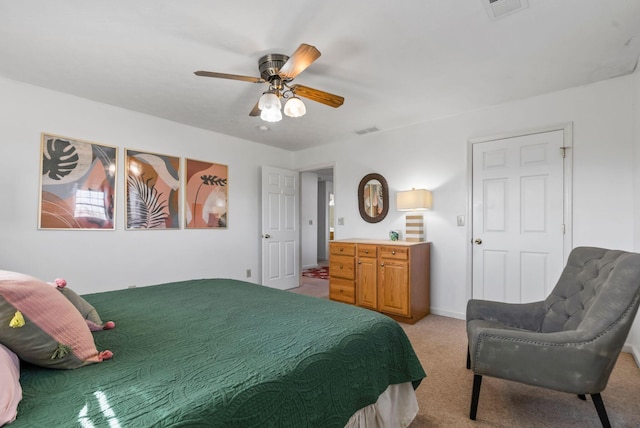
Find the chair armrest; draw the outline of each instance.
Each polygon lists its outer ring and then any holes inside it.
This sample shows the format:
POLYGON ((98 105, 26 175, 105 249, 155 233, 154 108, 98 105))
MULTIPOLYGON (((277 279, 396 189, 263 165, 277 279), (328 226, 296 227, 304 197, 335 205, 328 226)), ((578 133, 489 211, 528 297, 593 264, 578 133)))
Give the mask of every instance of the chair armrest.
POLYGON ((503 324, 511 327, 535 331, 539 331, 543 319, 546 313, 543 301, 521 304, 516 304, 483 300, 472 299, 468 301, 466 315, 467 322, 474 320, 483 320, 503 324))
POLYGON ((609 349, 606 339, 601 336, 594 336, 584 331, 575 330, 550 333, 545 333, 495 328, 479 328, 475 331, 478 335, 470 352, 473 372, 477 374, 492 376, 577 394, 592 394, 601 392, 605 387, 620 350, 609 349))

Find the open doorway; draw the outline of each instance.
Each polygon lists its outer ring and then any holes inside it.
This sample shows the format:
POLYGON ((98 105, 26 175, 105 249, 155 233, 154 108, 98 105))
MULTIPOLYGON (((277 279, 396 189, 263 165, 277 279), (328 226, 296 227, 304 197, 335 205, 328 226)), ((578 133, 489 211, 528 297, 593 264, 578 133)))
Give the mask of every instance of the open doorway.
POLYGON ((325 167, 301 172, 301 187, 300 207, 301 229, 301 269, 312 268, 328 264, 329 242, 333 237, 334 225, 334 196, 333 181, 334 171, 333 166, 325 167))
POLYGON ((329 241, 333 239, 334 223, 334 212, 335 204, 333 183, 334 171, 333 166, 325 167, 301 172, 300 177, 300 246, 301 274, 300 287, 290 290, 294 292, 329 299, 328 267, 329 249, 329 241))

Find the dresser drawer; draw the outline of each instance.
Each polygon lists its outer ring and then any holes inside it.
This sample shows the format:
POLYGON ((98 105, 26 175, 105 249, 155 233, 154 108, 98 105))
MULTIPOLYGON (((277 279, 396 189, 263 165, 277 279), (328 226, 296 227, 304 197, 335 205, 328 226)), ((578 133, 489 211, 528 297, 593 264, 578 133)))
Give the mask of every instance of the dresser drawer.
POLYGON ((397 260, 408 260, 409 249, 404 247, 386 246, 382 246, 380 249, 380 254, 381 258, 397 260))
POLYGON ((329 289, 330 299, 333 300, 351 304, 355 304, 355 286, 354 281, 347 280, 335 278, 331 278, 330 283, 329 289))
POLYGON ((377 257, 377 247, 376 245, 366 244, 358 244, 357 251, 358 257, 377 257))
POLYGON ((341 278, 351 280, 355 280, 355 260, 353 257, 345 256, 338 256, 332 255, 330 261, 329 269, 329 273, 331 278, 341 278))
POLYGON ((331 255, 355 256, 356 245, 352 243, 330 243, 330 251, 331 255))

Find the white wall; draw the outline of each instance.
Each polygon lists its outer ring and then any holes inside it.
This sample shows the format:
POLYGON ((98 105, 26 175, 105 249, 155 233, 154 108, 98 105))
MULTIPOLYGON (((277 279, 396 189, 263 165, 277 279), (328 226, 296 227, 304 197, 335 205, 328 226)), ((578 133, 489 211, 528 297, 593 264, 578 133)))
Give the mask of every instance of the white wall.
POLYGON ((292 169, 293 155, 289 152, 218 134, 0 78, 0 121, 3 134, 0 164, 0 269, 23 272, 45 280, 64 277, 72 288, 82 294, 136 285, 140 286, 185 279, 211 277, 246 279, 246 269, 251 269, 253 274, 249 281, 260 282, 260 178, 261 164, 292 169), (229 165, 229 217, 227 230, 124 231, 124 148, 128 148, 225 164, 229 165), (54 231, 37 229, 40 136, 41 131, 119 147, 116 214, 116 231, 54 231))
POLYGON ((568 122, 573 122, 573 246, 588 245, 629 250, 634 250, 634 196, 633 175, 635 167, 632 105, 637 76, 628 76, 620 78, 528 99, 400 129, 352 137, 325 147, 295 153, 295 164, 302 169, 317 162, 335 162, 334 185, 336 204, 336 218, 344 217, 344 225, 336 225, 336 239, 357 237, 387 239, 389 229, 404 229, 403 215, 394 208, 396 191, 424 187, 433 190, 433 210, 425 213, 427 240, 432 241, 431 276, 432 311, 437 314, 464 318, 468 292, 467 228, 456 226, 456 216, 467 213, 467 153, 468 139, 568 122), (359 216, 356 194, 359 181, 365 175, 372 172, 381 173, 386 179, 390 189, 390 210, 386 219, 376 224, 365 223, 359 216))
POLYGON ((318 214, 317 210, 318 188, 318 174, 311 172, 302 172, 300 178, 301 200, 300 215, 301 223, 300 227, 301 235, 301 268, 307 268, 317 266, 318 255, 317 251, 318 233, 318 214))

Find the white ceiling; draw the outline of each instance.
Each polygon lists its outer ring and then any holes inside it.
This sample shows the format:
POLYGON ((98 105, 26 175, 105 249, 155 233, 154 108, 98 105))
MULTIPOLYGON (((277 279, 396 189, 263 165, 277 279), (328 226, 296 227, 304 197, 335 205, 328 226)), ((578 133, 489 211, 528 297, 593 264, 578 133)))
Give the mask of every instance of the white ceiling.
POLYGON ((294 151, 348 138, 362 138, 355 131, 375 127, 383 131, 458 113, 627 74, 635 70, 640 54, 640 0, 530 0, 528 8, 495 21, 490 18, 482 0, 347 0, 299 1, 121 0, 99 1, 75 0, 8 0, 0 2, 0 76, 249 140, 294 151), (314 44, 323 55, 295 79, 297 83, 346 97, 344 105, 337 109, 306 100, 307 115, 296 119, 286 117, 263 132, 258 128, 267 122, 248 115, 267 85, 194 76, 193 71, 206 70, 259 77, 256 61, 266 53, 290 54, 302 43, 314 44))

